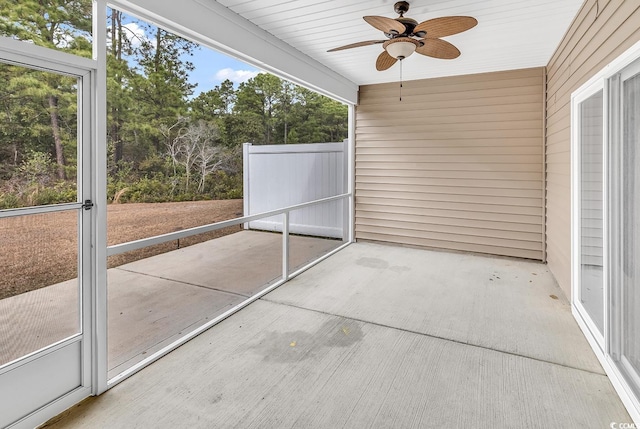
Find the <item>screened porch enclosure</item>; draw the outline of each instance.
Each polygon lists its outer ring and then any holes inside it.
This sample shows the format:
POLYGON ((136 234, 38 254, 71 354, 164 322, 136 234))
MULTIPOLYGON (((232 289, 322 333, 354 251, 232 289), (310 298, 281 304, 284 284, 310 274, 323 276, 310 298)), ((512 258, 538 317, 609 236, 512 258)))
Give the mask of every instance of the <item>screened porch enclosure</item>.
MULTIPOLYGON (((307 267, 347 243, 350 235, 349 208, 351 204, 347 183, 348 142, 328 143, 255 146, 257 154, 249 153, 250 144, 244 144, 244 180, 243 217, 218 222, 108 246, 108 292, 108 378, 112 384, 138 370, 153 355, 165 353, 173 346, 216 322, 266 291, 288 280, 307 267), (140 255, 166 252, 167 247, 175 250, 138 260, 140 255), (229 234, 215 239, 207 239, 208 234, 229 234)), ((138 223, 134 218, 120 224, 114 216, 114 229, 130 229, 138 223)), ((186 210, 181 216, 189 217, 186 210)))
MULTIPOLYGON (((428 18, 473 14, 480 25, 450 39, 464 54, 452 62, 414 56, 385 72, 377 72, 372 48, 330 53, 338 38, 365 35, 364 15, 391 15, 390 5, 365 1, 281 0, 196 0, 177 2, 149 0, 93 0, 84 57, 6 37, 0 38, 0 62, 72 78, 76 84, 67 85, 77 100, 66 138, 77 136, 76 157, 68 159, 78 167, 74 197, 62 204, 0 209, 2 225, 27 217, 38 227, 66 212, 74 217, 65 227, 75 272, 32 291, 0 297, 0 334, 9 346, 0 351, 0 427, 31 428, 49 420, 46 427, 179 426, 208 427, 629 427, 640 422, 639 270, 634 261, 639 252, 637 150, 640 83, 640 4, 630 0, 498 0, 470 5, 459 2, 413 3, 412 16, 428 18), (339 188, 314 198, 245 211, 244 216, 119 243, 109 243, 107 230, 109 109, 107 6, 116 8, 177 37, 212 48, 348 105, 348 140, 335 157, 345 169, 332 177, 339 188), (315 208, 334 220, 327 237, 297 227, 315 208), (115 263, 120 257, 157 246, 171 246, 170 252, 124 264, 115 263), (235 233, 184 248, 181 241, 233 227, 235 233), (597 77, 600 86, 574 98, 597 77)), ((36 233, 18 242, 37 259, 43 257, 36 233)), ((266 185, 257 191, 266 205, 275 201, 266 185)))
MULTIPOLYGON (((116 267, 108 270, 109 297, 108 340, 108 378, 113 379, 184 336, 217 318, 263 290, 282 280, 282 234, 252 231, 241 232, 116 267)), ((45 346, 53 339, 67 338, 77 322, 77 280, 71 280, 0 300, 0 337, 7 346, 0 348, 0 363, 10 362, 45 346), (37 312, 40 316, 32 319, 28 316, 37 312)), ((290 237, 290 274, 341 246, 341 240, 302 236, 290 237)))
POLYGON ((286 428, 313 427, 436 427, 457 426, 478 428, 545 427, 599 428, 631 420, 573 318, 568 303, 545 265, 531 261, 435 251, 357 242, 336 253, 205 332, 157 362, 98 397, 91 398, 54 419, 46 428, 73 428, 111 426, 286 428))

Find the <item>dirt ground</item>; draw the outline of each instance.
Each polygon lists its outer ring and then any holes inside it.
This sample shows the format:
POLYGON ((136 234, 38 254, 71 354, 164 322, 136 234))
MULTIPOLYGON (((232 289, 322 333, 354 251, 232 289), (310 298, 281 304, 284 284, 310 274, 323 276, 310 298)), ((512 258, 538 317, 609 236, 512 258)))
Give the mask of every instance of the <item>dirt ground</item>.
MULTIPOLYGON (((0 220, 0 299, 15 295, 77 277, 77 215, 75 211, 16 217, 0 220)), ((220 200, 175 203, 125 204, 112 204, 107 207, 108 244, 111 245, 239 217, 243 214, 243 200, 220 200)), ((108 259, 108 266, 113 267, 239 231, 241 225, 232 227, 114 256, 108 259)))

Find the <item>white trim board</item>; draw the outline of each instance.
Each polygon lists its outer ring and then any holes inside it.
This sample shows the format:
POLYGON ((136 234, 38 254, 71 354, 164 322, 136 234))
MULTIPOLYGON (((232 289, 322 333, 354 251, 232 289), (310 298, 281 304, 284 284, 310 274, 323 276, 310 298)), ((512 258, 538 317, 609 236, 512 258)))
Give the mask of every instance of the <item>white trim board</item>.
POLYGON ((324 65, 280 40, 234 12, 215 1, 191 0, 183 0, 179 2, 150 0, 112 0, 109 4, 125 12, 129 12, 135 15, 200 44, 209 47, 322 94, 349 104, 357 104, 358 85, 335 72, 324 65))

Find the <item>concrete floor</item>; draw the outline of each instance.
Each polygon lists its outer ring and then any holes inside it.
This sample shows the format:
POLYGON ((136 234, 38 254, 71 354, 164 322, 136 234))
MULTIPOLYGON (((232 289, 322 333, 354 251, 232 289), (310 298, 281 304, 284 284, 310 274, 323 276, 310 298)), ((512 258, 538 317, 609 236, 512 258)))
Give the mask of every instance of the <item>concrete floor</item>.
MULTIPOLYGON (((108 378, 113 377, 196 328, 204 324, 282 278, 282 235, 256 231, 243 231, 237 233, 131 263, 109 270, 109 335, 108 378)), ((300 236, 290 236, 290 266, 292 271, 342 244, 340 241, 300 236)))
MULTIPOLYGON (((280 280, 282 275, 282 235, 255 231, 243 231, 237 233, 117 267, 108 271, 108 296, 109 302, 108 331, 109 351, 108 356, 109 378, 113 377, 179 338, 186 333, 216 317, 267 286, 280 280)), ((77 281, 71 280, 0 301, 0 365, 77 333, 79 328, 77 281)), ((342 244, 341 241, 299 236, 290 236, 290 265, 292 271, 342 244)))
POLYGON ((345 249, 217 325, 104 394, 77 405, 49 423, 49 428, 132 428, 136 427, 243 428, 451 428, 609 428, 612 422, 632 422, 571 316, 569 305, 544 265, 523 261, 359 243, 345 249))

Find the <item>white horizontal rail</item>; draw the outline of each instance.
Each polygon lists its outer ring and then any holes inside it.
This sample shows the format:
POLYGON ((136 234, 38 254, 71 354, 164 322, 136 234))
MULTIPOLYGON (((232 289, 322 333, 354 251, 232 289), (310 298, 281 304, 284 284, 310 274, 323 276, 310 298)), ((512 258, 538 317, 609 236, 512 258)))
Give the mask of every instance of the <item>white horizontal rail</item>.
POLYGON ((19 367, 35 360, 47 354, 51 353, 68 346, 71 344, 79 342, 83 339, 83 333, 77 333, 68 337, 43 347, 28 354, 17 358, 4 364, 0 368, 0 375, 4 374, 19 367))
POLYGON ((63 72, 73 76, 84 76, 87 70, 97 69, 97 60, 82 57, 57 50, 36 45, 23 41, 12 39, 8 37, 0 37, 0 48, 3 52, 3 58, 18 65, 37 68, 41 70, 57 73, 63 72))
POLYGON ((251 296, 242 302, 188 333, 182 337, 167 345, 140 362, 118 374, 108 381, 108 389, 113 387, 170 352, 215 325, 271 292, 289 280, 297 276, 350 245, 350 242, 347 242, 309 263, 296 271, 288 275, 288 279, 282 279, 251 296))
POLYGON ((253 155, 284 154, 333 153, 343 153, 345 149, 343 142, 329 142, 327 143, 314 143, 278 145, 249 145, 249 153, 253 155))
POLYGON ((275 210, 242 217, 178 231, 155 236, 133 241, 114 245, 107 247, 107 256, 112 256, 171 241, 221 229, 269 217, 320 204, 345 199, 350 197, 351 193, 346 193, 295 205, 275 210))
POLYGON ((20 208, 0 210, 0 219, 4 218, 28 215, 36 214, 40 214, 54 212, 58 212, 81 209, 83 207, 83 203, 66 203, 62 204, 56 204, 39 206, 35 206, 20 208))

